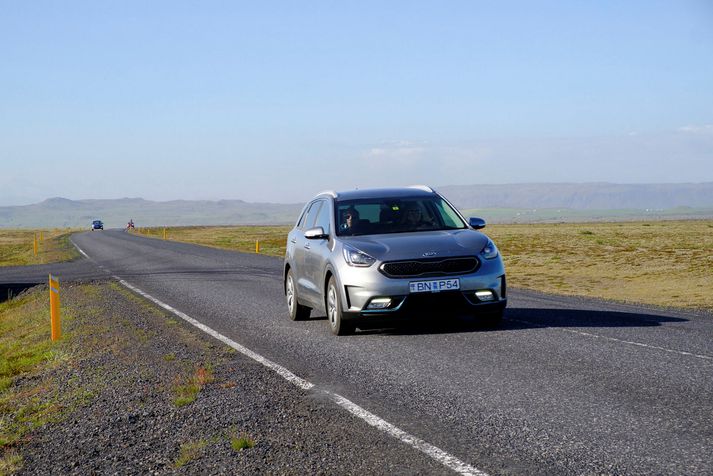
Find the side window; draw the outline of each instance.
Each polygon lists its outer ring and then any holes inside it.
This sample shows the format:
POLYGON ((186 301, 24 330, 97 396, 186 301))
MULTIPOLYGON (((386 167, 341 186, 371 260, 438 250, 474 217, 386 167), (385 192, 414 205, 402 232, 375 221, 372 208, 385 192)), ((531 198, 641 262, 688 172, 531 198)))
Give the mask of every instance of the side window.
POLYGON ((321 201, 316 201, 311 204, 309 208, 301 225, 301 229, 305 230, 313 227, 318 212, 321 205, 321 201))
POLYGON ((296 225, 295 228, 301 229, 303 227, 304 223, 307 213, 307 206, 305 206, 302 211, 300 215, 296 225))
POLYGON ((326 201, 322 201, 322 205, 321 207, 314 226, 318 226, 323 228, 323 229, 326 234, 330 234, 330 206, 326 201))

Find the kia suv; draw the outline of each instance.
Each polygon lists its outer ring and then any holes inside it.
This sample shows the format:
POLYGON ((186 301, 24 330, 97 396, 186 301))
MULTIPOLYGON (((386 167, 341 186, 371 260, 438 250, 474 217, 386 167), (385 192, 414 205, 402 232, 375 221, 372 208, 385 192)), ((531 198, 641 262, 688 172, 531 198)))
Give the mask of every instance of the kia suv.
POLYGON ((331 332, 337 335, 351 334, 357 327, 366 328, 390 320, 425 312, 434 319, 445 313, 465 311, 492 325, 501 321, 506 304, 506 285, 504 265, 497 247, 481 230, 486 222, 479 218, 466 219, 445 198, 429 187, 415 186, 404 188, 358 190, 336 193, 331 191, 320 193, 305 205, 293 229, 289 232, 284 263, 284 287, 290 319, 295 320, 308 319, 312 310, 326 313, 331 332))

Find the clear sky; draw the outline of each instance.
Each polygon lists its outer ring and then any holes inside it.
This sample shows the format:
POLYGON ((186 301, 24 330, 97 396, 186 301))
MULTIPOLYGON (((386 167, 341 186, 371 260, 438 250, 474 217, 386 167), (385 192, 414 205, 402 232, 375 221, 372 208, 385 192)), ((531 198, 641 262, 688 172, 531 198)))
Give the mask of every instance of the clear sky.
POLYGON ((491 183, 608 181, 621 183, 713 181, 713 1, 690 1, 432 2, 336 1, 317 2, 33 1, 0 0, 0 205, 26 204, 57 195, 69 198, 242 199, 250 201, 301 202, 320 190, 420 183, 435 185, 491 183))

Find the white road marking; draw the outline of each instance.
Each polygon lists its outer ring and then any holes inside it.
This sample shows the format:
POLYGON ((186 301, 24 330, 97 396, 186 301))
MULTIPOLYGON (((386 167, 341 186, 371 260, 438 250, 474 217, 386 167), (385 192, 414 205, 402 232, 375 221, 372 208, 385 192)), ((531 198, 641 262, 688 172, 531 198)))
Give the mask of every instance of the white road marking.
MULTIPOLYGON (((634 341, 630 341, 613 337, 605 336, 583 331, 561 328, 556 328, 556 330, 562 331, 593 338, 607 340, 640 347, 663 351, 665 352, 694 357, 701 359, 713 361, 713 356, 711 356, 667 348, 634 341)), ((549 328, 548 326, 544 326, 530 321, 506 318, 509 320, 542 328, 549 328)))
MULTIPOLYGON (((460 460, 454 456, 404 431, 340 395, 329 391, 321 391, 335 403, 353 415, 363 420, 367 423, 423 453, 459 474, 473 476, 488 476, 486 473, 460 460)), ((112 276, 122 285, 170 312, 246 356, 258 362, 274 371, 291 383, 304 390, 314 389, 314 384, 298 376, 286 368, 241 345, 186 314, 163 302, 117 276, 112 276)))
POLYGON ((237 343, 193 318, 134 286, 117 276, 112 276, 121 284, 136 293, 151 301, 191 324, 199 329, 265 366, 273 370, 290 382, 307 391, 315 386, 313 384, 299 377, 284 367, 237 343))

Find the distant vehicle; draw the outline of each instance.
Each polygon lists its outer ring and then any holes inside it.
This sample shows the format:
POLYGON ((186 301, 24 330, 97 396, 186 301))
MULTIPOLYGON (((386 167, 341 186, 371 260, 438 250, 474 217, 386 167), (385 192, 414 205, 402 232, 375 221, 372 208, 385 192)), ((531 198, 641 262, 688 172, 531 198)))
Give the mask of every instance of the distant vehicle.
POLYGON ((465 219, 447 200, 429 187, 416 186, 405 188, 359 190, 340 193, 328 192, 319 194, 304 207, 296 224, 288 236, 284 267, 284 286, 290 318, 296 320, 308 318, 312 309, 326 312, 332 334, 341 335, 351 333, 357 327, 366 327, 385 318, 403 317, 425 308, 432 310, 433 319, 456 309, 470 313, 488 324, 499 324, 506 306, 506 284, 504 264, 497 248, 490 238, 478 230, 486 226, 482 218, 465 219))
POLYGON ((130 219, 128 223, 127 224, 126 229, 127 231, 132 230, 135 228, 134 224, 133 219, 130 219))
POLYGON ((94 220, 92 223, 91 231, 98 230, 103 230, 104 228, 103 222, 100 220, 94 220))

